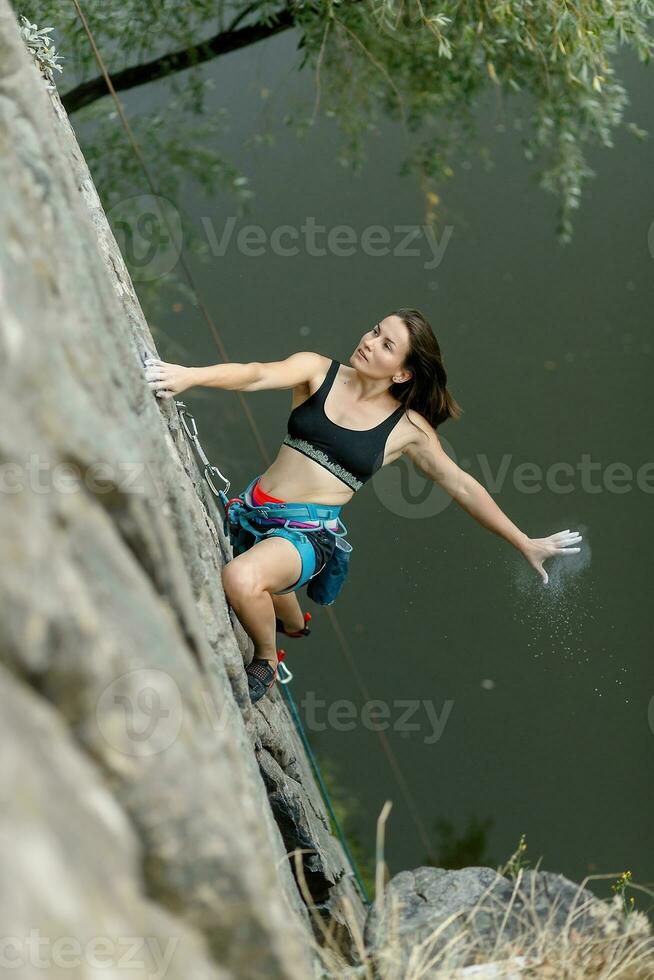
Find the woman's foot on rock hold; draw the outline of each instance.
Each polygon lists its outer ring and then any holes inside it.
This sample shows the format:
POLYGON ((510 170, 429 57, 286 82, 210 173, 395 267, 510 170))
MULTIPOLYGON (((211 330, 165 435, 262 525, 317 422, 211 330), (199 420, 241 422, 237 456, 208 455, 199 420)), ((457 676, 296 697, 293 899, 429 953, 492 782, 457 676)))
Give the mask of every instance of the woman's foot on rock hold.
POLYGON ((251 703, 255 703, 262 699, 272 688, 278 676, 277 671, 278 665, 282 658, 281 656, 275 661, 255 657, 245 668, 248 680, 249 694, 251 703))
POLYGON ((305 612, 303 619, 303 624, 300 628, 297 623, 289 624, 284 623, 282 619, 276 616, 276 631, 281 632, 290 637, 295 637, 308 636, 311 632, 309 625, 312 617, 310 612, 305 612))

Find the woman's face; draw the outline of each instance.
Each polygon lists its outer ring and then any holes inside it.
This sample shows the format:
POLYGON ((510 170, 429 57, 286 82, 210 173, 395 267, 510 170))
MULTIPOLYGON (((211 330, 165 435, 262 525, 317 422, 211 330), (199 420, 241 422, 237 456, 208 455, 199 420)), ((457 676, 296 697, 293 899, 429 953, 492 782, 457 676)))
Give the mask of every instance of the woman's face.
POLYGON ((394 314, 376 323, 362 338, 351 359, 352 364, 364 373, 379 377, 387 377, 401 371, 401 367, 409 351, 409 332, 403 321, 394 314))

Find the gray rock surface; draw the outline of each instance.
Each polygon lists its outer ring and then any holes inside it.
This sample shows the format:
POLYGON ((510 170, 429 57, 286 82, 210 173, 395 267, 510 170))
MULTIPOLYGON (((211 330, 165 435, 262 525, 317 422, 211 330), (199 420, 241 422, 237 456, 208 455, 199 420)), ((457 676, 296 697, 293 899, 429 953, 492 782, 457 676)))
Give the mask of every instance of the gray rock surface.
POLYGON ((0 714, 4 723, 0 745, 0 838, 3 856, 0 889, 3 929, 3 963, 9 975, 28 977, 93 975, 120 976, 130 963, 130 976, 155 980, 226 980, 235 975, 217 966, 210 956, 205 937, 145 895, 142 877, 142 847, 129 819, 103 781, 99 770, 80 748, 58 711, 28 685, 0 666, 0 714))
MULTIPOLYGON (((252 653, 248 638, 226 605, 219 574, 232 549, 222 533, 221 516, 202 479, 173 401, 159 403, 144 382, 140 354, 156 350, 129 276, 57 92, 50 93, 22 43, 8 0, 0 0, 0 345, 0 462, 3 492, 0 513, 0 662, 22 694, 27 726, 20 764, 37 770, 45 764, 28 732, 40 706, 57 716, 62 740, 66 729, 86 772, 76 794, 63 770, 71 753, 51 747, 51 785, 61 785, 53 823, 49 809, 37 808, 30 842, 46 870, 40 887, 83 897, 87 882, 84 860, 76 861, 64 828, 81 825, 80 854, 92 852, 94 839, 116 875, 133 878, 134 898, 114 911, 147 923, 146 909, 162 930, 171 916, 184 942, 193 977, 218 966, 238 977, 308 978, 312 972, 311 922, 286 856, 292 842, 301 840, 316 852, 305 859, 325 910, 338 914, 338 896, 349 883, 341 847, 332 835, 305 755, 282 704, 251 707, 242 665, 252 653), (100 798, 122 826, 111 848, 79 814, 79 797, 100 798), (289 833, 283 813, 295 814, 289 833)), ((16 930, 27 930, 45 919, 34 883, 21 906, 11 910, 16 930)), ((5 841, 16 840, 16 867, 28 868, 19 808, 4 822, 5 841)), ((8 740, 9 716, 2 712, 0 737, 17 752, 16 739, 8 740)), ((103 914, 110 917, 114 891, 109 870, 103 914)), ((76 903, 71 902, 65 928, 75 936, 76 903)), ((102 866, 100 853, 88 881, 93 889, 102 866)), ((1 914, 10 910, 5 892, 1 914)))

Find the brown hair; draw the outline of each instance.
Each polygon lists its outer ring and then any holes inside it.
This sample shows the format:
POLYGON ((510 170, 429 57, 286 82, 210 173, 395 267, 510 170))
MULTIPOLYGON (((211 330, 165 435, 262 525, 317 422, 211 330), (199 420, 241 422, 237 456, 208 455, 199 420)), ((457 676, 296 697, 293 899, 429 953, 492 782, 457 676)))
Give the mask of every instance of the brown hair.
POLYGON ((406 410, 410 408, 421 414, 435 429, 450 418, 457 420, 463 411, 447 389, 447 376, 438 342, 430 325, 424 316, 418 310, 409 308, 400 308, 388 314, 397 316, 403 321, 410 335, 410 347, 402 368, 412 372, 412 378, 404 382, 392 383, 389 390, 393 397, 400 401, 406 410))

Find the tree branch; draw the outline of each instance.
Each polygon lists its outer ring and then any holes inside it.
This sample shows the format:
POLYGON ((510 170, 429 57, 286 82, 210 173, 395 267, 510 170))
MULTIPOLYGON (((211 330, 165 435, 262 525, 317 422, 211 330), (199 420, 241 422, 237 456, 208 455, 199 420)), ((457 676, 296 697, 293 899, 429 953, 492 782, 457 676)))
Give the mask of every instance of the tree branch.
MULTIPOLYGON (((167 76, 273 36, 294 26, 293 13, 287 8, 273 16, 270 23, 259 23, 234 30, 223 31, 212 38, 186 49, 164 55, 149 62, 128 68, 111 75, 111 79, 116 91, 125 90, 167 76)), ((103 76, 99 76, 75 87, 61 97, 62 104, 69 115, 109 93, 103 76)))

